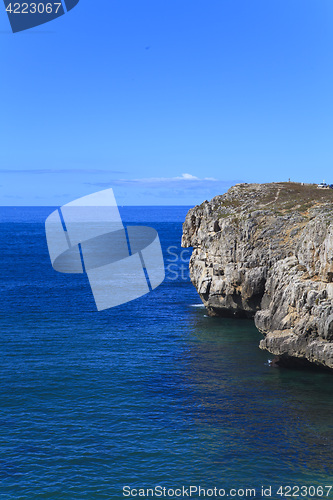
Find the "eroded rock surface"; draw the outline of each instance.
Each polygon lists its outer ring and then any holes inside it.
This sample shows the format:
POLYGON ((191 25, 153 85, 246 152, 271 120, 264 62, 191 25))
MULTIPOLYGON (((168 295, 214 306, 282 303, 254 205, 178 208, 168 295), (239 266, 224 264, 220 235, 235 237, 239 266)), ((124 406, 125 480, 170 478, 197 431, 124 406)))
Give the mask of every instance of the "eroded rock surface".
POLYGON ((333 190, 320 189, 313 185, 304 185, 293 183, 274 183, 270 184, 242 184, 234 186, 225 194, 206 201, 188 212, 183 228, 182 246, 194 248, 190 263, 191 279, 210 315, 254 317, 256 327, 265 335, 259 346, 282 359, 296 358, 333 369, 333 190))

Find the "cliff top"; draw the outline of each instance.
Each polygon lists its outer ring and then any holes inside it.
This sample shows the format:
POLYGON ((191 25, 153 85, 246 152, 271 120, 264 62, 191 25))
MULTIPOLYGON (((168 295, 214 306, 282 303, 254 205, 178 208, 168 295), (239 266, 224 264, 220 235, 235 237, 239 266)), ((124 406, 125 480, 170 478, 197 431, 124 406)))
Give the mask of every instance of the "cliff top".
MULTIPOLYGON (((233 214, 237 211, 238 215, 245 212, 261 210, 268 211, 277 216, 297 212, 306 218, 310 218, 317 214, 318 210, 325 212, 329 212, 333 211, 333 189, 324 189, 318 188, 316 184, 305 184, 290 182, 281 182, 277 183, 257 184, 238 184, 229 189, 227 193, 215 197, 209 203, 212 210, 218 214, 219 218, 227 217, 233 214)), ((201 206, 202 208, 208 202, 204 202, 201 206)))

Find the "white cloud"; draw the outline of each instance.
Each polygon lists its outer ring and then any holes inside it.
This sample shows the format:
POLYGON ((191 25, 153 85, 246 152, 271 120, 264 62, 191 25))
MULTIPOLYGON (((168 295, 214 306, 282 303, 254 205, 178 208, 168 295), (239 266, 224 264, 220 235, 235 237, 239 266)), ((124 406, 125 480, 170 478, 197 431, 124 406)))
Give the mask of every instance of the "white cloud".
POLYGON ((193 174, 183 173, 181 177, 176 177, 176 179, 180 179, 195 180, 199 180, 199 178, 195 176, 191 175, 193 174))
POLYGON ((224 182, 211 177, 200 178, 189 173, 184 173, 179 176, 171 177, 151 177, 147 178, 125 179, 112 180, 110 183, 93 183, 94 185, 103 186, 109 185, 111 183, 114 185, 139 185, 154 186, 158 185, 166 187, 167 186, 173 187, 177 185, 181 186, 185 188, 191 185, 198 187, 201 184, 211 184, 220 182, 224 182))
POLYGON ((231 180, 221 180, 211 177, 204 177, 200 178, 189 173, 184 173, 180 175, 172 177, 157 177, 126 179, 110 180, 110 182, 97 182, 85 183, 104 189, 110 187, 114 188, 117 199, 119 195, 123 204, 134 204, 133 199, 142 201, 146 204, 152 204, 153 200, 163 204, 175 204, 176 199, 178 204, 186 204, 190 205, 200 203, 205 199, 210 199, 217 195, 222 194, 233 185, 243 181, 239 179, 231 180))

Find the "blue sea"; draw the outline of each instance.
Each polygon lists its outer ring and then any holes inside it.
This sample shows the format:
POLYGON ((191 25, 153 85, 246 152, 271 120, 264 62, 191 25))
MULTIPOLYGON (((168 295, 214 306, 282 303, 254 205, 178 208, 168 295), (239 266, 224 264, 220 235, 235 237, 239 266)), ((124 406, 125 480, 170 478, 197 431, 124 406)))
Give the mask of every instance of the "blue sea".
POLYGON ((166 278, 163 284, 147 295, 127 304, 97 313, 87 278, 83 276, 57 273, 50 264, 44 231, 44 220, 54 209, 50 207, 0 208, 1 236, 1 272, 0 499, 90 499, 154 498, 185 498, 189 498, 189 486, 193 498, 221 497, 246 498, 246 489, 255 489, 255 498, 266 498, 272 486, 270 498, 289 498, 287 486, 314 488, 299 490, 299 498, 333 498, 333 491, 317 488, 333 485, 333 377, 331 373, 274 368, 267 363, 271 355, 258 349, 260 335, 252 321, 208 317, 189 278, 188 265, 191 250, 180 247, 183 220, 189 207, 119 207, 124 223, 154 226, 160 235, 166 266, 166 278))

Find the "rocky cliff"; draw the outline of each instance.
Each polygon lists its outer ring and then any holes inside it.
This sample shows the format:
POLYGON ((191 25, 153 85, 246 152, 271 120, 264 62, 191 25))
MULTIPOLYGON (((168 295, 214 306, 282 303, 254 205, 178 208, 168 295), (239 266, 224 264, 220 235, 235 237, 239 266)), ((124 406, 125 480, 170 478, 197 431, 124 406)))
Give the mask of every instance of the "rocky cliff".
POLYGON ((257 328, 265 335, 259 346, 277 356, 281 363, 308 362, 333 369, 333 189, 319 189, 316 185, 289 183, 272 183, 268 184, 240 184, 233 187, 225 194, 206 201, 188 212, 183 228, 182 247, 194 247, 190 263, 191 279, 210 315, 245 317, 253 317, 257 328))

